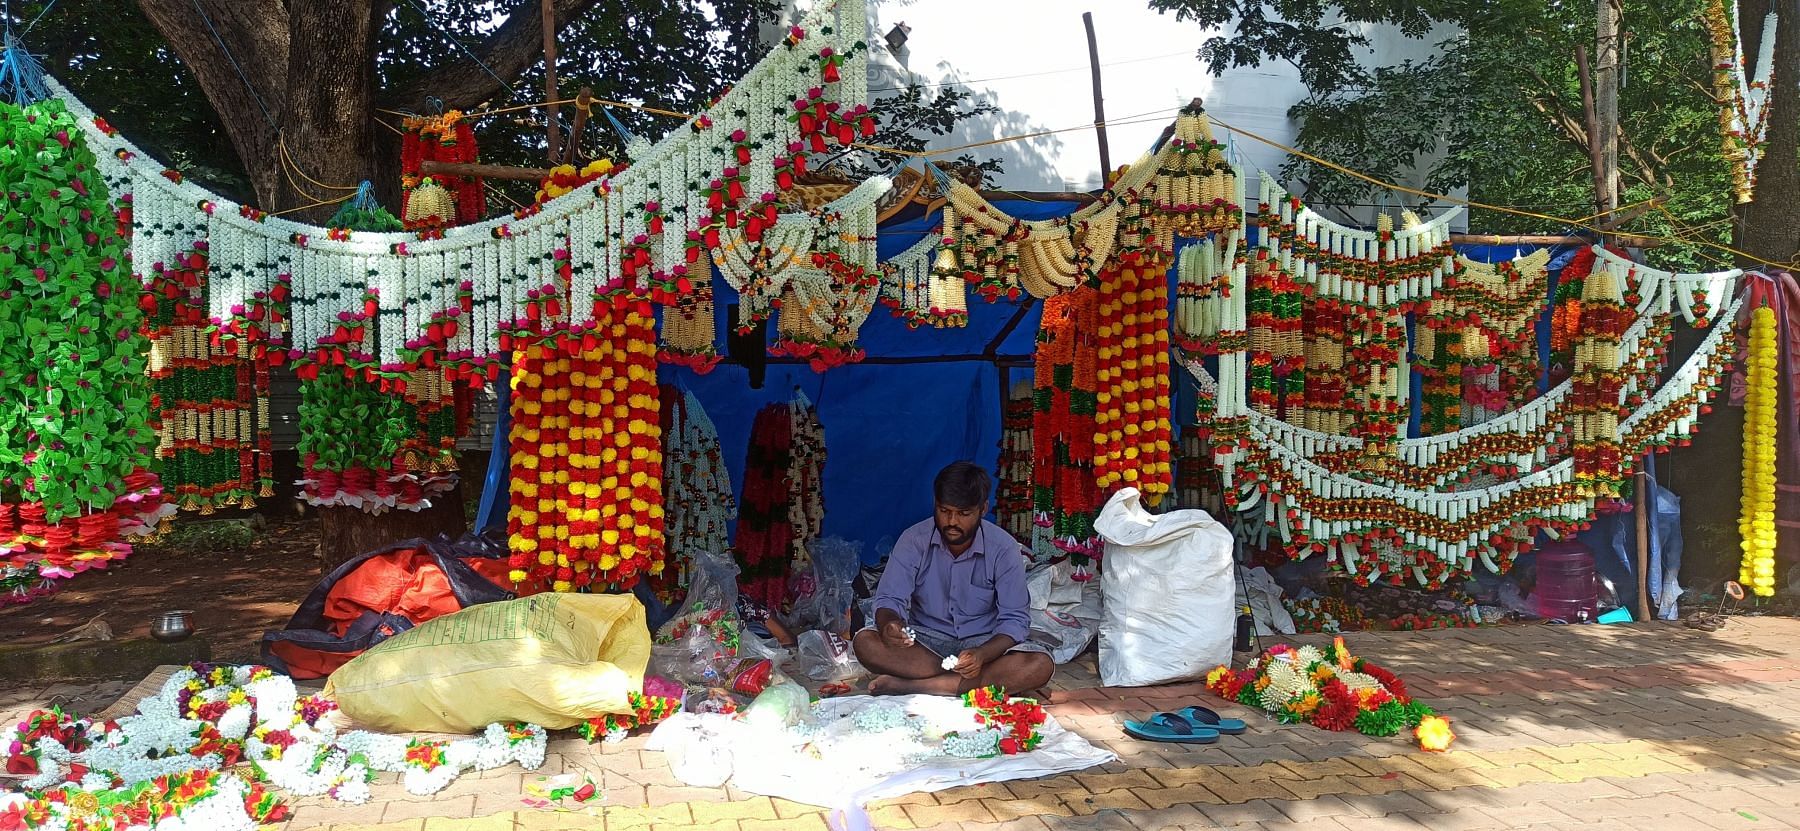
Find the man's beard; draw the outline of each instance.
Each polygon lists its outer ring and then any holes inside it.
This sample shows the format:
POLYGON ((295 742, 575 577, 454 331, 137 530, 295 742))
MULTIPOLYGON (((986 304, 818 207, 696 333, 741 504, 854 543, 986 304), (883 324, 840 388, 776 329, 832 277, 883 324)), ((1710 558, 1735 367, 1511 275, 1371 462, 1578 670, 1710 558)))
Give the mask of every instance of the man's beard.
POLYGON ((969 540, 972 535, 957 527, 940 525, 938 528, 940 534, 947 542, 954 543, 959 543, 969 540))

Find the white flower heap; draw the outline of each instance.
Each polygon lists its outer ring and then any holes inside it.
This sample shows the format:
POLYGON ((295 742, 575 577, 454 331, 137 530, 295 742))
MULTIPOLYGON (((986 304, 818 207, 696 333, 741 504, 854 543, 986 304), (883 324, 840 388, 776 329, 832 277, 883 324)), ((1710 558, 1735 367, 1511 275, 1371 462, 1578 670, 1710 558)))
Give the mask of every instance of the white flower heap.
POLYGON ((0 826, 55 829, 150 827, 161 829, 248 829, 284 818, 286 809, 254 779, 301 796, 327 794, 351 804, 367 801, 374 772, 396 772, 409 793, 425 796, 440 791, 464 771, 491 769, 515 762, 530 770, 543 764, 547 735, 537 725, 490 725, 481 736, 452 741, 424 741, 361 731, 340 735, 329 717, 333 705, 315 697, 300 699, 290 679, 261 666, 209 666, 197 664, 171 675, 159 692, 140 703, 137 715, 102 722, 66 716, 59 711, 35 713, 0 740, 9 773, 30 774, 19 793, 0 793, 0 826), (241 762, 250 762, 253 773, 235 777, 220 772, 241 762))

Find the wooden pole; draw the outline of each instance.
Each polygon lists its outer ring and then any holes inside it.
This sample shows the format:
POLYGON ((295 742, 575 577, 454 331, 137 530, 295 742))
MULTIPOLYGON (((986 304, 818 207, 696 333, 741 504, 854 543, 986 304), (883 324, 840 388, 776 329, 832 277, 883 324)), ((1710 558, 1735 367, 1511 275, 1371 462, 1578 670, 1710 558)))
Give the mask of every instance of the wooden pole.
POLYGON ((1095 126, 1098 142, 1100 161, 1102 167, 1101 188, 1105 188, 1113 170, 1111 163, 1104 113, 1102 84, 1095 31, 1091 12, 1084 12, 1082 17, 1086 33, 1089 54, 1095 114, 1095 126))
POLYGON ((579 167, 578 158, 580 142, 582 138, 593 96, 591 87, 583 86, 578 94, 576 102, 577 109, 564 160, 565 163, 579 167))
POLYGON ((537 181, 547 178, 551 173, 546 169, 528 168, 486 164, 462 163, 449 163, 426 160, 421 162, 421 172, 427 174, 440 174, 524 181, 537 181))
POLYGON ((542 18, 542 32, 546 62, 546 101, 545 108, 547 124, 549 158, 552 166, 559 164, 562 157, 562 144, 558 121, 556 63, 556 24, 554 14, 554 0, 541 0, 542 18))

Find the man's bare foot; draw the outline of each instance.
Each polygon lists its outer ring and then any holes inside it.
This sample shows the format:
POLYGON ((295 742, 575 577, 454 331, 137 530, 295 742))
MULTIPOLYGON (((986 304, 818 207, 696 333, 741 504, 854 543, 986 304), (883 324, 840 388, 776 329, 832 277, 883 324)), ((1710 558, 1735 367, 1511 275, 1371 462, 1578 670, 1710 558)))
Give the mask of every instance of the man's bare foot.
POLYGON ((945 673, 931 678, 919 679, 908 679, 887 675, 877 675, 869 683, 868 690, 871 695, 905 695, 918 694, 941 695, 958 695, 963 678, 953 673, 945 673))

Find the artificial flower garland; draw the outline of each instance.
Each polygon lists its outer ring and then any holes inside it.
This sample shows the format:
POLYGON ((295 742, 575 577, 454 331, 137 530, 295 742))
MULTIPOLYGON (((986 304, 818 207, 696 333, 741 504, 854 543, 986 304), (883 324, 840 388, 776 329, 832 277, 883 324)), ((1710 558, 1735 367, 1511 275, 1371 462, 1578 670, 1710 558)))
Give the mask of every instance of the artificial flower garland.
POLYGON ((467 164, 478 162, 479 154, 472 126, 460 111, 451 110, 440 115, 404 118, 402 125, 401 167, 402 179, 402 216, 407 230, 420 230, 473 223, 486 218, 485 188, 482 178, 438 173, 425 174, 421 166, 424 161, 467 164))
POLYGON ((1777 536, 1775 505, 1777 477, 1777 412, 1779 393, 1776 314, 1769 305, 1759 305, 1751 313, 1747 344, 1745 414, 1739 527, 1742 555, 1739 580, 1760 597, 1773 596, 1775 587, 1775 555, 1777 536))
POLYGON ((226 770, 244 761, 255 766, 257 778, 298 796, 329 794, 343 802, 362 803, 370 797, 368 784, 376 771, 396 771, 408 792, 423 797, 440 791, 467 769, 485 770, 516 762, 531 770, 542 764, 548 734, 535 725, 491 725, 481 737, 453 741, 421 740, 356 731, 341 736, 326 716, 334 707, 321 697, 300 698, 290 679, 264 667, 195 664, 173 673, 156 694, 139 703, 137 714, 101 723, 52 711, 34 712, 2 738, 8 772, 28 775, 23 793, 0 795, 0 821, 16 820, 14 827, 62 829, 153 827, 174 816, 190 827, 249 829, 286 818, 288 810, 272 792, 226 770))
POLYGON ((626 590, 665 569, 662 432, 656 370, 653 310, 646 299, 619 292, 595 301, 594 316, 605 325, 596 333, 521 343, 514 358, 509 525, 511 580, 550 579, 555 592, 590 588, 626 590))
POLYGON ((1295 649, 1284 644, 1270 647, 1242 670, 1234 671, 1224 665, 1213 669, 1206 679, 1207 688, 1223 698, 1265 711, 1284 723, 1307 723, 1331 731, 1355 730, 1369 736, 1385 737, 1426 725, 1417 736, 1422 748, 1439 752, 1449 746, 1448 724, 1428 706, 1411 698, 1401 680, 1390 671, 1351 655, 1340 636, 1329 653, 1311 645, 1295 649))
POLYGON ((653 583, 672 599, 686 594, 688 564, 698 557, 723 553, 729 545, 728 526, 739 514, 716 428, 693 393, 665 385, 659 390, 663 406, 664 466, 663 475, 667 560, 662 574, 653 583))
POLYGON ((1099 277, 1099 314, 1094 454, 1095 483, 1104 494, 1125 486, 1137 487, 1153 506, 1172 490, 1173 480, 1168 325, 1168 260, 1150 246, 1123 252, 1099 277))
POLYGON ((754 419, 745 465, 744 485, 734 550, 740 570, 739 594, 773 611, 784 608, 790 596, 789 575, 806 572, 810 542, 819 536, 824 515, 822 475, 827 453, 824 432, 813 403, 797 390, 793 400, 763 407, 754 419))
POLYGON ((542 265, 561 255, 571 264, 570 307, 582 311, 590 294, 626 285, 667 304, 688 288, 690 231, 703 245, 727 230, 747 228, 798 174, 805 154, 854 141, 873 132, 863 67, 865 11, 858 0, 833 0, 810 11, 791 43, 770 53, 691 127, 637 153, 632 169, 509 217, 405 233, 366 233, 302 225, 218 198, 150 160, 52 83, 52 89, 79 111, 78 126, 106 149, 98 164, 115 193, 130 195, 141 233, 133 237, 133 259, 139 263, 168 262, 191 241, 181 229, 205 227, 213 249, 209 270, 209 319, 226 333, 248 339, 257 358, 315 355, 319 363, 376 374, 393 384, 417 368, 443 367, 462 381, 496 378, 507 348, 499 343, 502 327, 538 336, 562 330, 592 331, 593 321, 581 315, 529 317, 530 292, 542 289, 542 265), (331 342, 341 313, 360 315, 363 289, 377 289, 381 314, 356 320, 379 331, 361 350, 331 342), (827 64, 840 74, 837 82, 823 81, 827 64))
POLYGON ((1033 405, 1029 381, 1019 381, 1002 404, 1002 434, 997 465, 995 514, 999 524, 1023 545, 1030 546, 1035 534, 1032 487, 1033 441, 1032 437, 1033 405))
POLYGON ((1101 543, 1092 525, 1103 502, 1093 464, 1099 427, 1097 422, 1099 290, 1083 288, 1045 299, 1035 354, 1033 440, 1033 506, 1036 524, 1049 530, 1053 546, 1072 555, 1082 580, 1088 575, 1087 565, 1100 556, 1101 543))
POLYGON ((0 567, 16 572, 33 570, 42 579, 58 579, 129 556, 129 537, 151 535, 168 511, 158 477, 149 471, 157 436, 152 426, 153 392, 145 361, 149 344, 142 331, 141 284, 130 271, 125 236, 130 229, 129 209, 116 214, 83 132, 61 102, 52 100, 21 107, 0 103, 0 135, 17 152, 0 161, 0 175, 17 184, 6 193, 7 209, 0 223, 23 263, 0 273, 0 378, 10 392, 0 403, 0 422, 10 426, 0 438, 0 567))
POLYGON ((213 338, 205 330, 207 243, 202 239, 170 263, 149 263, 141 305, 145 312, 144 331, 151 344, 147 366, 157 401, 160 477, 180 509, 210 514, 223 507, 254 508, 257 499, 273 496, 272 466, 273 452, 268 410, 269 366, 249 359, 247 343, 213 338))

